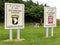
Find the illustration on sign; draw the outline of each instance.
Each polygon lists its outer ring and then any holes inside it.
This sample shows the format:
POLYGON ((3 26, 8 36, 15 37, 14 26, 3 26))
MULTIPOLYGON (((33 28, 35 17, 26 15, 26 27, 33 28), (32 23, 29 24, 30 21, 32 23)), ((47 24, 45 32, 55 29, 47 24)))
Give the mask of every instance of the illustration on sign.
POLYGON ((48 16, 48 24, 53 24, 53 16, 48 16))
POLYGON ((17 23, 18 25, 18 20, 19 16, 17 15, 13 15, 11 16, 12 18, 12 24, 16 25, 17 23))

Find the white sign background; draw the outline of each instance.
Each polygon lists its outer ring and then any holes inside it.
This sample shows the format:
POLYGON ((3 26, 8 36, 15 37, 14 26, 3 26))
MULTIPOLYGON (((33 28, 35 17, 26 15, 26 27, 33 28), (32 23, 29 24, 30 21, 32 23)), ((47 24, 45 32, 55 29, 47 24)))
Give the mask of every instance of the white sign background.
POLYGON ((54 7, 44 7, 44 27, 56 27, 56 8, 54 7), (53 23, 51 24, 48 23, 49 19, 48 21, 48 17, 50 14, 53 18, 53 23))
POLYGON ((5 3, 5 29, 23 29, 24 27, 24 4, 11 3, 5 3), (18 15, 19 16, 18 20, 18 24, 17 25, 13 25, 12 22, 12 17, 11 16, 13 15, 18 15))

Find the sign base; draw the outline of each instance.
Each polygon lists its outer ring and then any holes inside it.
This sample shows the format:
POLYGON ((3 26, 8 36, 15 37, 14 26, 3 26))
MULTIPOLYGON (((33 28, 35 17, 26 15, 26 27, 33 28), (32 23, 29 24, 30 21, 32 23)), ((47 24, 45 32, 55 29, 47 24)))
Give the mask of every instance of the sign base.
POLYGON ((6 39, 8 40, 3 40, 3 42, 13 42, 24 41, 26 39, 22 39, 16 40, 18 39, 11 39, 13 40, 6 39))

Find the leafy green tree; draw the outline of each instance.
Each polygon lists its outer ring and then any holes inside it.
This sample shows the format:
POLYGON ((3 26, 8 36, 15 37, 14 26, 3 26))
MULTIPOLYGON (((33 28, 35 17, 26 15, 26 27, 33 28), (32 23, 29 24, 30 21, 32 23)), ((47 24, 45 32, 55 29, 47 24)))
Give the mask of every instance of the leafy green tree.
POLYGON ((16 3, 23 3, 23 1, 21 0, 0 0, 0 21, 4 21, 4 6, 5 2, 16 3))
POLYGON ((37 18, 39 20, 42 25, 43 14, 44 16, 43 11, 44 13, 44 6, 43 5, 39 5, 38 1, 37 4, 35 3, 31 0, 24 1, 22 0, 0 0, 0 18, 1 16, 0 21, 2 19, 3 21, 4 17, 4 4, 5 2, 16 3, 21 3, 22 5, 22 2, 25 6, 25 16, 30 16, 30 19, 33 19, 31 20, 36 19, 37 22, 37 18))
MULTIPOLYGON (((44 16, 44 6, 43 5, 39 5, 38 1, 37 4, 33 2, 32 1, 32 0, 28 1, 27 2, 25 5, 26 5, 25 10, 25 16, 29 16, 35 19, 37 19, 39 20, 41 25, 42 25, 42 21, 44 16)), ((32 20, 33 20, 33 19, 32 18, 32 20)), ((38 20, 36 20, 36 21, 37 21, 38 20)))
POLYGON ((37 18, 41 18, 39 19, 41 26, 42 24, 42 22, 44 13, 44 9, 43 5, 38 5, 40 6, 32 6, 32 8, 30 10, 30 14, 31 16, 37 18))

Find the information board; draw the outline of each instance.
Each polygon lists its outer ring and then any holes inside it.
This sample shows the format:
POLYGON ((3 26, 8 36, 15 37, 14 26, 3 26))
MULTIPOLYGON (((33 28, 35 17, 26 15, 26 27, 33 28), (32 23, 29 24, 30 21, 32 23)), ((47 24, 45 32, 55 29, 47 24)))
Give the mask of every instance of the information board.
POLYGON ((56 27, 56 7, 44 7, 44 27, 56 27))
POLYGON ((24 4, 11 3, 5 3, 5 29, 23 29, 24 27, 24 4))

